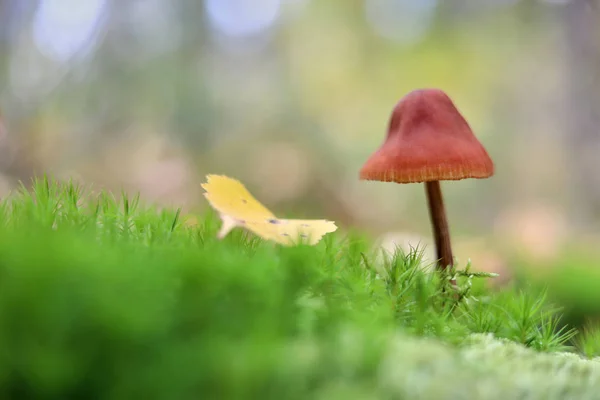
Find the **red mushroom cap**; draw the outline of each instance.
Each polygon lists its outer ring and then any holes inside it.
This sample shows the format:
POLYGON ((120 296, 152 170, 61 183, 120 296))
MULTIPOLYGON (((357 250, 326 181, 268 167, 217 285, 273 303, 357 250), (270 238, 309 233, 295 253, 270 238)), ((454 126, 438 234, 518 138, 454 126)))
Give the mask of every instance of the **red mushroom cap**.
POLYGON ((360 179, 402 183, 407 183, 446 180, 458 180, 468 178, 487 178, 494 174, 494 165, 487 152, 474 135, 467 122, 457 109, 450 98, 442 91, 437 89, 420 89, 407 94, 395 107, 392 114, 386 139, 382 146, 368 159, 360 172, 360 179))

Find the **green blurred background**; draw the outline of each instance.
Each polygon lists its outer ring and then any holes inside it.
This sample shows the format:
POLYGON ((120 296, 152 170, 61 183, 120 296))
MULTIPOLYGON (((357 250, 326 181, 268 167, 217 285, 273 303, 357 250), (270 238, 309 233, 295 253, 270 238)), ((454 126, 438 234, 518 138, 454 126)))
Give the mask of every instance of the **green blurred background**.
POLYGON ((0 193, 6 194, 19 183, 44 172, 116 191, 140 192, 144 200, 166 206, 183 206, 187 212, 200 212, 206 208, 199 185, 207 173, 222 173, 241 179, 252 192, 278 215, 336 220, 342 228, 358 228, 381 238, 385 245, 432 244, 423 186, 359 182, 358 169, 383 140, 392 106, 410 90, 423 87, 440 87, 451 96, 495 161, 497 174, 490 179, 448 182, 443 185, 457 256, 462 265, 470 257, 477 268, 509 274, 515 263, 547 267, 564 263, 570 251, 586 255, 590 267, 600 264, 594 254, 600 217, 600 2, 587 0, 48 0, 0 0, 0 106, 6 127, 0 137, 0 193))

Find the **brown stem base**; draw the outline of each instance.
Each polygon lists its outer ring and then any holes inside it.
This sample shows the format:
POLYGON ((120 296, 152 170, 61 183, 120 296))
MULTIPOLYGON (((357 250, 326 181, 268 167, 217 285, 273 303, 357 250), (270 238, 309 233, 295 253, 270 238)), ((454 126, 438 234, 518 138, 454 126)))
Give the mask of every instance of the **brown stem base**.
MULTIPOLYGON (((431 219, 437 255, 438 264, 438 268, 443 270, 454 264, 453 256, 451 247, 450 234, 439 180, 438 181, 425 182, 427 199, 428 199, 430 219, 431 219)), ((456 284, 455 280, 452 280, 452 285, 456 284)))

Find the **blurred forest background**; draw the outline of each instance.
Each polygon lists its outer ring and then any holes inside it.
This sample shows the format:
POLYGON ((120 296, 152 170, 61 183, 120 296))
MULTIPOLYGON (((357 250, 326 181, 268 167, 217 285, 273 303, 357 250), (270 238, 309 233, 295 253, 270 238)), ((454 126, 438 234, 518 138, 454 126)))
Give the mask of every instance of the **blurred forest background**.
POLYGON ((206 206, 199 185, 207 173, 223 173, 243 180, 252 192, 279 215, 334 219, 344 228, 356 228, 402 242, 408 237, 430 245, 430 231, 423 186, 359 182, 358 169, 383 141, 392 106, 409 91, 421 87, 440 87, 451 96, 495 161, 497 174, 490 179, 443 183, 458 261, 470 257, 485 270, 506 268, 512 253, 544 265, 570 246, 595 250, 599 239, 600 209, 600 2, 593 0, 59 0, 0 0, 0 105, 6 129, 0 132, 0 193, 6 194, 19 183, 43 172, 117 191, 140 192, 144 200, 200 213, 206 206))

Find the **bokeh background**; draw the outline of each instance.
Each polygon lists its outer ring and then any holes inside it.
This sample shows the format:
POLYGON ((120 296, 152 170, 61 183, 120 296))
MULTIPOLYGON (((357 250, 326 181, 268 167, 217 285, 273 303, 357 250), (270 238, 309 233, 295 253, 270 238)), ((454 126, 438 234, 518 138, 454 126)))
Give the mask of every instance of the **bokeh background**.
POLYGON ((547 268, 569 259, 568 253, 588 254, 591 267, 600 264, 594 255, 600 222, 600 2, 590 0, 59 0, 0 0, 0 102, 5 128, 0 133, 0 192, 4 194, 42 172, 116 191, 140 192, 144 200, 158 205, 183 207, 188 212, 201 212, 207 207, 199 186, 207 173, 222 173, 241 179, 259 199, 281 216, 334 219, 343 229, 358 228, 389 243, 432 244, 423 186, 360 182, 357 175, 361 165, 383 140, 392 106, 409 91, 421 87, 440 87, 451 96, 495 161, 497 174, 489 179, 443 183, 456 253, 462 265, 470 258, 482 270, 511 271, 517 261, 547 268))

